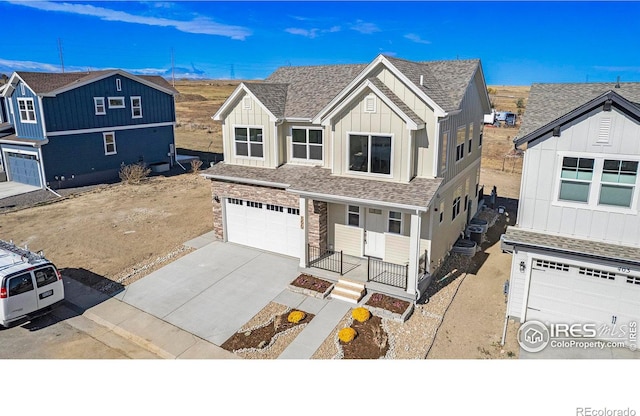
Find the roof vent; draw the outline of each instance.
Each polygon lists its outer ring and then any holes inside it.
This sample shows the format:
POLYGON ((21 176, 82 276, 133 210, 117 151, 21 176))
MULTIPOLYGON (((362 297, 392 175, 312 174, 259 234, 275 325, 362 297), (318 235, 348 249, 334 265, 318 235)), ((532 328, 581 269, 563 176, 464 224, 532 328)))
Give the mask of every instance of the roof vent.
POLYGON ((620 88, 620 76, 617 76, 617 80, 616 83, 615 88, 620 88))
POLYGON ((424 76, 422 75, 420 75, 420 85, 423 86, 424 86, 424 76))

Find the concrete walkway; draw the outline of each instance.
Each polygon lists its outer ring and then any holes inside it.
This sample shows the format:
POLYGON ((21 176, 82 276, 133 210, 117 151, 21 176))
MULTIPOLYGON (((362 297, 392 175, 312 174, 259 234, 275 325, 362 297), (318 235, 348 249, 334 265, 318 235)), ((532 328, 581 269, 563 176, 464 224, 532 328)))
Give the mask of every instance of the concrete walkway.
POLYGON ((39 190, 42 188, 34 186, 12 181, 7 181, 3 182, 0 182, 0 199, 7 198, 13 196, 35 191, 39 190))

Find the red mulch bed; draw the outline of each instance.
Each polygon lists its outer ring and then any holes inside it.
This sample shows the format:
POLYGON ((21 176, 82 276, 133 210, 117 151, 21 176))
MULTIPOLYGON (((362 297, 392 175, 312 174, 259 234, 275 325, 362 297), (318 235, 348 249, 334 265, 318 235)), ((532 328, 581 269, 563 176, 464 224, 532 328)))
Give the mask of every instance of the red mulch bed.
POLYGON ((288 322, 287 318, 290 312, 288 312, 275 317, 274 321, 264 326, 256 328, 250 331, 239 332, 233 335, 221 345, 222 348, 232 352, 248 348, 263 348, 270 345, 272 338, 277 334, 299 325, 305 324, 311 321, 315 315, 307 313, 304 319, 296 323, 288 322))
POLYGON ((385 356, 389 348, 388 336, 382 327, 382 318, 372 315, 368 320, 362 323, 356 320, 353 321, 352 328, 356 330, 357 336, 351 342, 347 343, 339 341, 343 351, 345 359, 378 359, 385 356))
POLYGON ((322 279, 306 274, 301 274, 290 284, 293 286, 300 287, 300 288, 312 290, 320 293, 324 293, 332 284, 332 283, 322 279))
POLYGON ((411 304, 408 302, 382 294, 378 293, 373 293, 370 297, 365 304, 366 305, 385 309, 395 313, 403 314, 411 304))

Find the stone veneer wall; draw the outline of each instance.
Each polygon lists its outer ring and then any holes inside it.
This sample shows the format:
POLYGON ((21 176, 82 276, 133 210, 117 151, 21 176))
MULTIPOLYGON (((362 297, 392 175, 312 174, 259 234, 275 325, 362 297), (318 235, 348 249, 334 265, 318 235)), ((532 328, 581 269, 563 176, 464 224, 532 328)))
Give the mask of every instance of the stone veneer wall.
MULTIPOLYGON (((280 205, 286 207, 299 208, 299 195, 281 189, 259 186, 253 186, 212 180, 212 198, 218 197, 220 202, 213 201, 213 220, 214 232, 217 238, 223 239, 224 235, 222 212, 222 205, 225 198, 234 198, 269 204, 280 205)), ((308 208, 307 223, 309 228, 308 232, 310 244, 325 249, 327 245, 327 203, 320 201, 310 201, 308 208)))

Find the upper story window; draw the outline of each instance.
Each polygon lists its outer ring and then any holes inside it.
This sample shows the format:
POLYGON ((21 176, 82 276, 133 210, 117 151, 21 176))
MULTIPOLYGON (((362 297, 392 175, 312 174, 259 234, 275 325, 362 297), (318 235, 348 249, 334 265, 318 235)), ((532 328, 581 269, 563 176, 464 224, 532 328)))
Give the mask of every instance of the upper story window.
POLYGON ((594 159, 573 157, 564 157, 562 165, 559 199, 567 201, 584 202, 588 202, 591 183, 593 177, 594 165, 594 159))
POLYGON ((116 77, 115 83, 116 81, 116 89, 117 91, 121 91, 122 89, 121 79, 117 78, 116 77))
POLYGON ((236 156, 257 158, 261 158, 264 156, 263 141, 263 133, 262 128, 255 127, 234 127, 234 137, 236 156))
POLYGON ((110 109, 121 108, 125 108, 125 101, 124 97, 108 97, 108 104, 110 109))
POLYGON ((442 223, 444 219, 445 202, 442 200, 439 205, 439 222, 442 223))
POLYGON ((456 138, 456 162, 460 160, 464 157, 465 144, 466 140, 466 126, 462 126, 464 127, 460 127, 457 129, 456 138))
POLYGON ((440 164, 440 169, 441 173, 445 172, 447 170, 448 154, 448 143, 449 133, 445 131, 442 135, 442 146, 440 164))
POLYGON ((598 203, 601 205, 608 205, 624 207, 631 207, 634 189, 637 179, 638 161, 633 161, 611 160, 604 160, 599 199, 598 203))
POLYGON ((480 130, 478 143, 478 147, 481 147, 482 145, 483 136, 484 124, 480 124, 480 130))
POLYGON ((358 134, 350 134, 348 142, 349 160, 349 171, 356 172, 364 172, 368 173, 390 175, 391 173, 391 136, 366 135, 358 134))
POLYGON ((20 121, 24 123, 36 123, 36 115, 33 98, 18 98, 17 100, 19 111, 20 121))
POLYGON ((472 151, 472 145, 474 134, 474 123, 471 123, 469 126, 469 133, 468 148, 468 152, 466 153, 470 154, 472 151))
POLYGON ((347 217, 347 224, 351 226, 354 226, 359 227, 360 225, 360 207, 358 206, 350 205, 348 206, 347 217))
POLYGON ((638 182, 638 167, 640 162, 635 161, 599 158, 587 158, 564 156, 562 160, 558 197, 558 201, 575 202, 582 203, 594 208, 601 206, 606 209, 621 208, 632 208, 634 204, 635 192, 638 182))
POLYGON ((389 211, 388 224, 388 232, 390 233, 401 234, 402 226, 402 216, 401 212, 389 211))
POLYGON ((95 115, 105 115, 106 113, 105 97, 94 97, 94 101, 95 115))
POLYGON ((297 159, 321 161, 323 160, 323 132, 321 129, 299 128, 292 128, 292 158, 297 159))
POLYGON ((104 135, 103 136, 105 155, 112 155, 117 153, 116 148, 115 132, 106 132, 102 134, 104 135))
POLYGON ((130 98, 131 102, 131 106, 132 118, 142 118, 142 112, 141 97, 139 96, 133 96, 131 97, 130 98))

